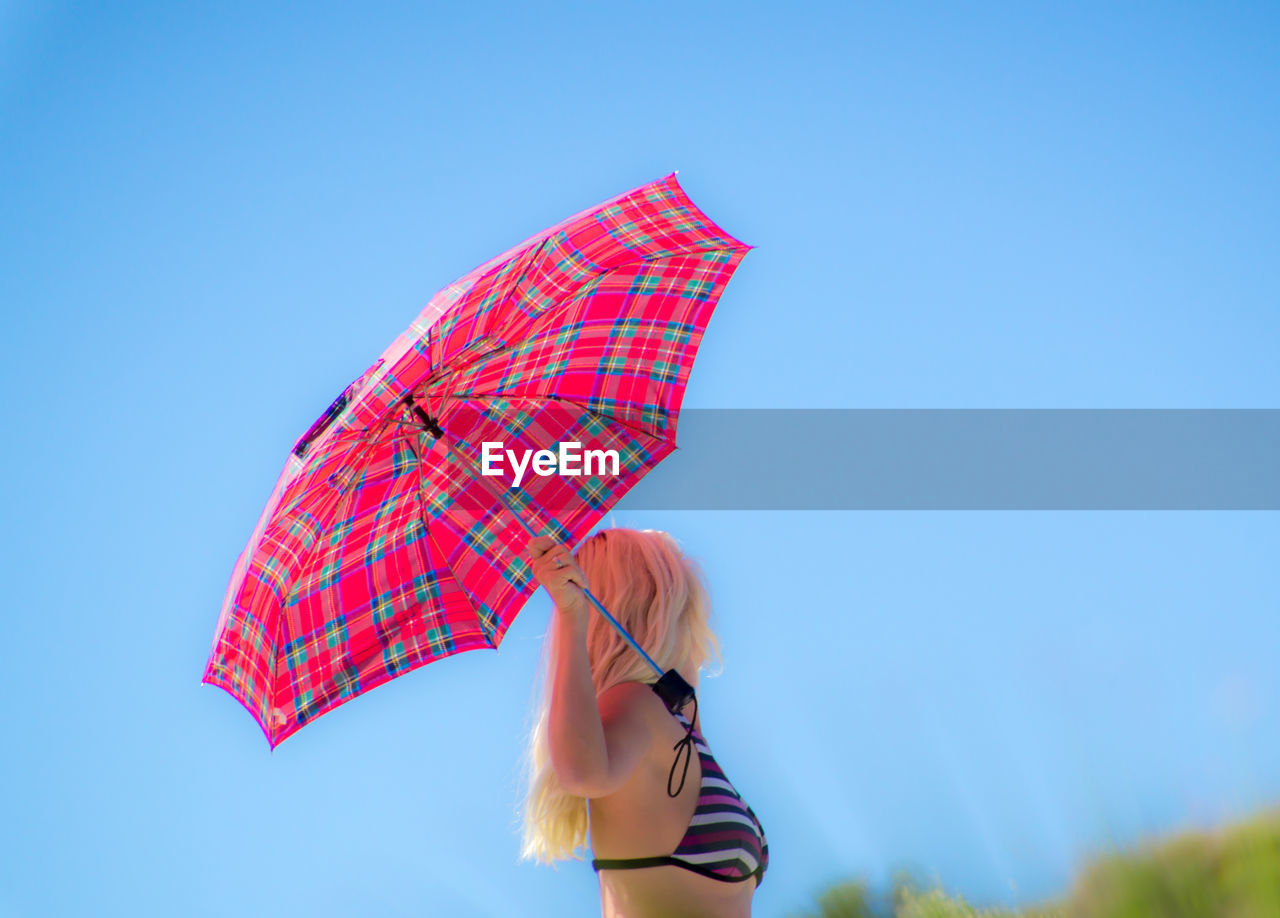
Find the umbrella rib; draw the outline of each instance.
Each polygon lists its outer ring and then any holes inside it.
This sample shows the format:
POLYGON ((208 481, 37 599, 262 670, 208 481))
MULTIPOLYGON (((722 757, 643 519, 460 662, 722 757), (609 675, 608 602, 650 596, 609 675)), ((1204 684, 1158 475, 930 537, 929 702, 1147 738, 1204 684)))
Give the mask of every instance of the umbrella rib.
MULTIPOLYGON (((347 447, 347 451, 342 458, 341 468, 349 467, 359 461, 362 457, 356 454, 360 451, 369 447, 372 442, 365 432, 357 435, 353 432, 343 431, 338 437, 352 436, 352 441, 347 447)), ((312 482, 291 499, 290 503, 280 510, 285 513, 290 512, 301 503, 303 499, 309 496, 318 488, 328 483, 328 479, 319 479, 312 482)), ((336 436, 333 442, 338 442, 336 436)))
POLYGON ((447 555, 440 544, 436 541, 431 527, 427 525, 427 536, 431 543, 440 554, 444 564, 457 585, 459 590, 466 599, 475 615, 476 620, 490 645, 496 650, 497 646, 493 640, 493 636, 486 627, 477 609, 475 599, 454 569, 447 555))
MULTIPOLYGON (((636 427, 631 424, 612 415, 608 415, 569 399, 565 399, 555 395, 504 395, 497 393, 488 394, 472 393, 466 393, 458 398, 497 400, 501 399, 510 400, 514 399, 547 400, 571 406, 611 424, 615 424, 638 436, 642 436, 655 441, 668 442, 662 436, 636 427)), ((466 442, 454 437, 456 442, 466 442)), ((441 423, 445 420, 442 416, 441 423)), ((672 443, 674 449, 676 444, 672 443)))
MULTIPOLYGON (((736 249, 740 246, 707 245, 700 247, 694 247, 645 258, 635 258, 594 273, 594 277, 599 278, 629 266, 641 263, 661 261, 665 259, 681 257, 701 252, 736 249)), ((525 338, 517 342, 508 343, 501 338, 502 344, 494 350, 476 353, 454 367, 451 376, 456 376, 458 372, 469 367, 482 360, 486 360, 512 350, 524 344, 531 339, 525 338)), ((539 315, 540 318, 563 306, 566 300, 560 300, 539 315)), ((485 335, 480 341, 491 336, 485 335)), ((523 275, 514 282, 522 279, 523 275)))
MULTIPOLYGON (((410 437, 405 437, 417 458, 418 472, 418 497, 419 515, 430 543, 436 548, 446 568, 457 585, 460 593, 466 598, 476 616, 477 621, 491 646, 497 647, 479 614, 473 596, 455 570, 442 546, 436 541, 430 519, 424 511, 422 470, 423 466, 422 455, 414 446, 410 437)), ((429 567, 433 563, 423 550, 424 567, 429 567)))
MULTIPOLYGON (((487 341, 491 337, 486 334, 480 338, 472 341, 450 360, 443 360, 442 366, 453 365, 448 377, 451 382, 461 370, 508 347, 507 343, 500 338, 501 344, 492 352, 478 352, 459 362, 454 362, 470 348, 482 341, 487 341)), ((527 252, 531 263, 544 248, 550 238, 549 234, 517 257, 524 257, 527 252)), ((526 265, 518 275, 507 282, 506 298, 528 274, 530 265, 526 265)), ((434 320, 426 331, 429 362, 432 351, 431 338, 437 324, 434 320)), ((436 344, 441 345, 437 332, 436 344)))
MULTIPOLYGON (((301 578, 303 572, 299 570, 296 576, 291 580, 285 593, 286 601, 280 605, 279 613, 277 643, 278 647, 283 644, 286 623, 285 608, 288 604, 288 600, 301 578)), ((350 487, 341 492, 330 517, 330 521, 346 510, 347 506, 354 497, 358 488, 350 487)), ((268 694, 270 701, 270 708, 274 712, 277 707, 276 700, 276 695, 280 688, 280 683, 274 677, 273 672, 272 686, 268 694)))

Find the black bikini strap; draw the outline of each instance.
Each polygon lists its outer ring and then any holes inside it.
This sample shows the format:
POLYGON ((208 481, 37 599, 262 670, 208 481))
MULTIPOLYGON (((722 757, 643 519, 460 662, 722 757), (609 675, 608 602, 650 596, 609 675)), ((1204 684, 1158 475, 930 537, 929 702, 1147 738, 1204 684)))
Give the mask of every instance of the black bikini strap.
POLYGON ((693 717, 689 720, 686 735, 672 747, 676 752, 676 756, 669 774, 667 789, 668 795, 673 798, 678 796, 682 790, 685 782, 694 744, 693 731, 697 715, 697 699, 695 694, 693 698, 693 717), (684 755, 684 767, 679 787, 672 793, 671 786, 675 771, 682 754, 684 755))

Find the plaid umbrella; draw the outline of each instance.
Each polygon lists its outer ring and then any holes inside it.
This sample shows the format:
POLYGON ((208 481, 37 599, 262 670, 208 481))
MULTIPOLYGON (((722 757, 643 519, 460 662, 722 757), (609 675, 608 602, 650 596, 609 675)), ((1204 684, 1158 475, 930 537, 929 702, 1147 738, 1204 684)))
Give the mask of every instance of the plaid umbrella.
POLYGON ((693 204, 672 174, 569 218, 485 263, 435 295, 410 327, 299 439, 230 580, 202 682, 222 687, 251 711, 273 749, 302 726, 363 692, 442 656, 498 645, 536 584, 522 551, 530 530, 576 545, 617 501, 675 447, 677 419, 688 376, 707 321, 748 246, 724 233, 693 204), (519 469, 522 456, 551 450, 559 461, 551 469, 544 457, 519 469))

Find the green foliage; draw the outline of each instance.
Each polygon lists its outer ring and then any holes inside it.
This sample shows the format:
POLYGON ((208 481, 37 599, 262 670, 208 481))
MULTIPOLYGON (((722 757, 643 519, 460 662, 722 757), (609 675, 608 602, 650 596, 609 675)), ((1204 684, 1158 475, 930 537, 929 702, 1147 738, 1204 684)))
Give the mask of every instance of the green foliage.
POLYGON ((867 888, 864 883, 859 881, 841 883, 829 888, 820 894, 817 899, 818 911, 798 913, 791 918, 873 918, 877 914, 871 907, 867 888))
POLYGON ((1219 833, 1187 833, 1131 854, 1110 855, 1097 860, 1084 872, 1068 900, 1071 918, 1213 918, 1273 918, 1280 915, 1280 813, 1264 816, 1219 833))
POLYGON ((1217 833, 1191 832, 1131 852, 1103 855, 1087 866, 1069 894, 1060 901, 1019 909, 977 908, 938 889, 923 890, 909 877, 898 877, 886 908, 876 908, 865 884, 851 881, 832 887, 817 897, 818 911, 798 914, 791 918, 981 918, 1280 918, 1280 814, 1279 810, 1217 833))
POLYGON ((939 889, 921 892, 908 890, 900 897, 894 914, 895 918, 1028 918, 1032 915, 1049 917, 1060 913, 1045 911, 1035 912, 1011 911, 1004 909, 979 909, 968 904, 960 897, 949 897, 939 889))

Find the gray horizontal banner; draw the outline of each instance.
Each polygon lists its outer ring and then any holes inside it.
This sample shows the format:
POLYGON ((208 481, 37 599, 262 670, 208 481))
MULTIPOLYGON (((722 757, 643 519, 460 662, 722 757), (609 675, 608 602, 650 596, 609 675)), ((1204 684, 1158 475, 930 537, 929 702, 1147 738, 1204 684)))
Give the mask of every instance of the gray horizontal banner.
POLYGON ((680 413, 677 450, 639 483, 620 503, 619 508, 677 510, 1273 510, 1280 509, 1280 409, 689 409, 680 413))

